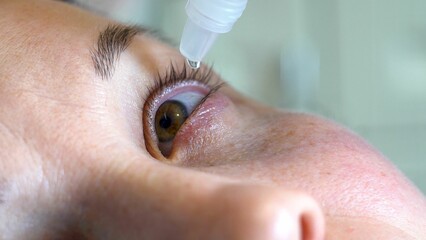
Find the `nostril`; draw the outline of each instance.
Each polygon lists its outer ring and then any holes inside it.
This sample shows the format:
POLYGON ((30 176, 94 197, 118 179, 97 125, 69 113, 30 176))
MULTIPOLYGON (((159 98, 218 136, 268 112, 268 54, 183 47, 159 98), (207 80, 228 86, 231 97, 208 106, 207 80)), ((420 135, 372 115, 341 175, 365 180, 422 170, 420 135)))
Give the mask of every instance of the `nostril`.
POLYGON ((322 239, 325 233, 324 224, 324 218, 320 209, 318 205, 315 200, 308 196, 303 194, 295 194, 294 197, 293 208, 291 208, 294 212, 298 226, 300 237, 300 239, 305 240, 318 240, 322 239))
POLYGON ((300 224, 301 239, 304 240, 314 240, 319 239, 319 237, 317 233, 318 231, 315 226, 315 217, 309 214, 302 214, 300 218, 299 224, 300 224))

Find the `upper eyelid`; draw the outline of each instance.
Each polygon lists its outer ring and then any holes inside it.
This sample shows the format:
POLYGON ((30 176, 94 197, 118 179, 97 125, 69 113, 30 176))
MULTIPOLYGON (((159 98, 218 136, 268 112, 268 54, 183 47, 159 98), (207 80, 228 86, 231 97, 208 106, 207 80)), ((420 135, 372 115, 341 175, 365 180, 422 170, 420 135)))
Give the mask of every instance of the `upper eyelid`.
POLYGON ((180 63, 176 63, 170 62, 169 66, 166 68, 164 74, 158 71, 155 76, 153 81, 148 82, 147 87, 147 95, 144 101, 147 101, 150 95, 154 94, 159 91, 160 91, 166 87, 171 85, 189 80, 196 81, 201 83, 206 86, 210 88, 214 88, 218 85, 224 82, 218 75, 214 73, 212 66, 204 66, 196 70, 190 69, 186 66, 184 60, 180 63))
MULTIPOLYGON (((166 79, 176 81, 181 81, 187 79, 196 80, 203 83, 208 84, 213 80, 214 74, 213 70, 211 66, 204 66, 196 70, 187 67, 184 61, 180 62, 182 63, 176 63, 170 62, 169 67, 166 72, 166 74, 162 76, 159 74, 156 75, 161 78, 156 80, 166 79)), ((159 84, 162 84, 160 80, 159 84)))
MULTIPOLYGON (((206 96, 211 96, 208 94, 218 90, 220 86, 223 86, 224 82, 213 72, 212 67, 208 67, 204 65, 197 70, 188 69, 183 60, 182 64, 170 62, 168 68, 166 68, 164 74, 158 71, 152 81, 148 81, 146 88, 147 90, 143 97, 143 104, 142 111, 144 114, 153 115, 152 111, 158 104, 158 97, 168 88, 173 87, 176 85, 192 81, 196 81, 200 83, 210 89, 206 96)), ((201 101, 204 102, 205 98, 201 101)))

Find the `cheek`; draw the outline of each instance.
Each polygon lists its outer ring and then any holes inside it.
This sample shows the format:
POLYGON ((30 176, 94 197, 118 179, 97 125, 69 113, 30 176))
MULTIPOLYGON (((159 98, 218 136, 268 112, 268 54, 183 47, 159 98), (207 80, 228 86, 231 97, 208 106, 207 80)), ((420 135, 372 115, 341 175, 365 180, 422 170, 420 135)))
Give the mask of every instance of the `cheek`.
POLYGON ((421 195, 388 161, 357 136, 334 124, 318 118, 306 115, 278 113, 274 115, 263 115, 257 118, 234 121, 232 131, 229 135, 224 135, 220 142, 213 142, 187 166, 196 168, 202 171, 229 176, 247 181, 260 182, 280 186, 285 189, 304 191, 309 193, 320 202, 326 214, 330 216, 344 216, 373 218, 385 222, 397 223, 402 226, 408 226, 410 219, 422 219, 419 213, 425 213, 424 201, 421 195))

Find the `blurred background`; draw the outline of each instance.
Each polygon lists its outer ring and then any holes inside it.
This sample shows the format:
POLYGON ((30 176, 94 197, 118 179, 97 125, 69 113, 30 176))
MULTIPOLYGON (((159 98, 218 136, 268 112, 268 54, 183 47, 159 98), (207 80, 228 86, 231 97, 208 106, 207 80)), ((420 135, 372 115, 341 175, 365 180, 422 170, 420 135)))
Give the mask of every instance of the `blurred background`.
MULTIPOLYGON (((206 63, 214 63, 214 68, 232 85, 244 93, 266 104, 323 115, 347 126, 363 137, 380 150, 402 170, 426 194, 426 1, 420 0, 249 0, 246 10, 231 32, 220 36, 207 56, 206 63)), ((80 0, 83 4, 88 5, 121 21, 129 23, 135 23, 155 28, 178 44, 186 19, 184 8, 187 0, 107 0, 80 0)))

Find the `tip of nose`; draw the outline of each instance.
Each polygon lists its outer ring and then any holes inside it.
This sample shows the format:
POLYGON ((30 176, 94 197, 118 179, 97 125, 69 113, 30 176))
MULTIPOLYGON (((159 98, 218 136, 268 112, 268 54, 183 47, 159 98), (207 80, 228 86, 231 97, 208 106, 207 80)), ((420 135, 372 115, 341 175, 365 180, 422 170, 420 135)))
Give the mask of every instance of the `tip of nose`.
POLYGON ((233 186, 228 189, 224 189, 220 195, 222 207, 219 216, 222 229, 227 233, 226 239, 242 239, 246 240, 253 239, 276 240, 298 239, 307 240, 318 240, 323 239, 324 233, 324 219, 321 211, 315 200, 306 194, 284 191, 280 189, 260 186, 233 186))

